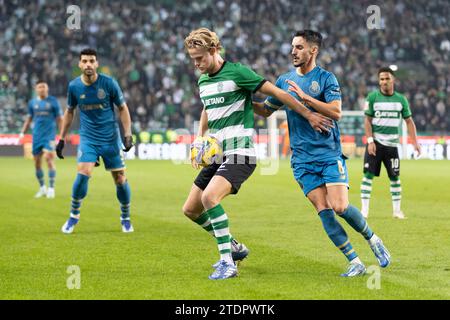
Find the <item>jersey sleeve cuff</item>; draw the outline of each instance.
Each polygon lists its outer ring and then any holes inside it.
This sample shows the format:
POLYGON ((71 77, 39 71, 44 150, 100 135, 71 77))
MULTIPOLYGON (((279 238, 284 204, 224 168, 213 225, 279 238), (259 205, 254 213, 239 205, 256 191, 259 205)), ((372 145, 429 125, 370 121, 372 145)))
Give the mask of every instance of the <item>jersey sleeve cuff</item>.
POLYGON ((256 87, 253 91, 253 93, 256 93, 264 84, 267 80, 265 79, 263 79, 256 87))

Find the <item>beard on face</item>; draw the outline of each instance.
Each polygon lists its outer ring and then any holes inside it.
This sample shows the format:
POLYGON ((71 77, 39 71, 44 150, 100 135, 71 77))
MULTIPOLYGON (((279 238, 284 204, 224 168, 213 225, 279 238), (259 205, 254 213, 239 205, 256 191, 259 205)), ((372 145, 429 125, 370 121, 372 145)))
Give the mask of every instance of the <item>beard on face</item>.
POLYGON ((304 66, 305 62, 301 62, 297 60, 297 62, 294 62, 294 59, 293 62, 294 67, 296 67, 296 68, 304 66))
POLYGON ((92 75, 94 73, 94 69, 85 69, 83 73, 86 75, 92 75))
POLYGON ((294 66, 294 67, 299 68, 297 67, 302 67, 305 63, 306 62, 301 62, 299 57, 292 56, 292 62, 294 66))

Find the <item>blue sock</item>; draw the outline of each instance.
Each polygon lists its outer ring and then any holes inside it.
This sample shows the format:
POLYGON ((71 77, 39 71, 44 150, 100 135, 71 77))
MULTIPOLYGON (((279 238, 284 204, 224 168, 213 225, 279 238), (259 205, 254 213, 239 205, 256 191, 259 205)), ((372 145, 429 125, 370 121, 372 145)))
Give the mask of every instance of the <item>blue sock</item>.
POLYGON ((372 237, 373 233, 367 222, 359 210, 355 207, 351 205, 350 204, 347 208, 340 216, 341 217, 346 220, 346 221, 353 229, 359 233, 361 233, 366 240, 368 240, 372 237))
POLYGON ((50 188, 54 188, 55 179, 56 175, 56 170, 53 169, 48 171, 49 185, 50 188))
POLYGON ((116 185, 116 191, 117 197, 121 205, 121 219, 124 220, 129 220, 130 218, 130 205, 131 191, 128 183, 127 180, 124 184, 120 185, 120 184, 116 185))
POLYGON ((82 174, 78 173, 74 183, 73 185, 72 194, 72 200, 71 217, 78 219, 79 218, 81 203, 84 198, 87 194, 88 188, 88 181, 90 177, 82 174))
POLYGON ((42 169, 36 169, 35 173, 39 183, 40 187, 43 187, 44 185, 44 174, 42 169))
POLYGON ((323 226, 327 234, 332 241, 341 251, 346 257, 350 261, 354 259, 358 256, 352 246, 345 231, 336 219, 333 209, 325 209, 318 213, 322 221, 323 226))

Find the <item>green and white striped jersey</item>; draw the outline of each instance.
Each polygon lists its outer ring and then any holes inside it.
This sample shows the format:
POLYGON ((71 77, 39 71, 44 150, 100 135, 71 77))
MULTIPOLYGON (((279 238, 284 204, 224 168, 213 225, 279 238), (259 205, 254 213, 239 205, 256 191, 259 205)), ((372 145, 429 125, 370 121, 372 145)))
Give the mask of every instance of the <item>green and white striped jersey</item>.
POLYGON ((225 61, 221 69, 213 75, 203 74, 198 81, 200 97, 203 103, 208 119, 208 127, 211 135, 217 138, 222 143, 222 147, 225 155, 237 154, 247 156, 257 156, 253 145, 254 123, 254 119, 251 95, 260 88, 265 81, 264 78, 257 74, 249 68, 239 63, 233 63, 225 61))
POLYGON ((365 115, 371 117, 372 131, 374 140, 386 146, 396 147, 400 143, 399 139, 402 120, 411 117, 412 114, 407 100, 405 96, 395 91, 392 96, 383 95, 378 89, 369 93, 366 99, 365 111, 365 115))

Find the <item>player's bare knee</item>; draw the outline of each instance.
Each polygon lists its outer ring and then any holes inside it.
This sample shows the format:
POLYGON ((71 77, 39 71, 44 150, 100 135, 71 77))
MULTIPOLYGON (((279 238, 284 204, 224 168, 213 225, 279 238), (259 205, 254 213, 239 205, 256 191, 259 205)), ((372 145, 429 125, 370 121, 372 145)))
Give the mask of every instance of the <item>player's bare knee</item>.
POLYGON ((341 215, 344 213, 348 206, 348 204, 344 203, 338 203, 333 205, 333 210, 334 210, 336 214, 341 215))
POLYGON ((40 156, 36 156, 34 157, 34 161, 35 169, 37 169, 38 170, 42 168, 42 161, 40 156))
POLYGON ((197 219, 200 214, 191 206, 189 204, 185 203, 182 208, 182 210, 185 216, 192 220, 193 220, 197 219))
POLYGON ((202 195, 201 200, 202 203, 205 208, 212 208, 219 204, 219 200, 214 194, 206 192, 205 191, 202 195))
POLYGON ((46 162, 49 169, 51 170, 55 169, 55 166, 54 159, 53 155, 49 155, 45 157, 46 161, 46 162))
POLYGON ((315 208, 318 213, 326 209, 329 209, 330 207, 326 202, 320 201, 317 199, 313 198, 309 198, 312 204, 315 208))
POLYGON ((121 185, 125 184, 127 180, 124 172, 122 171, 117 171, 119 172, 114 172, 113 175, 114 181, 116 185, 121 185))

